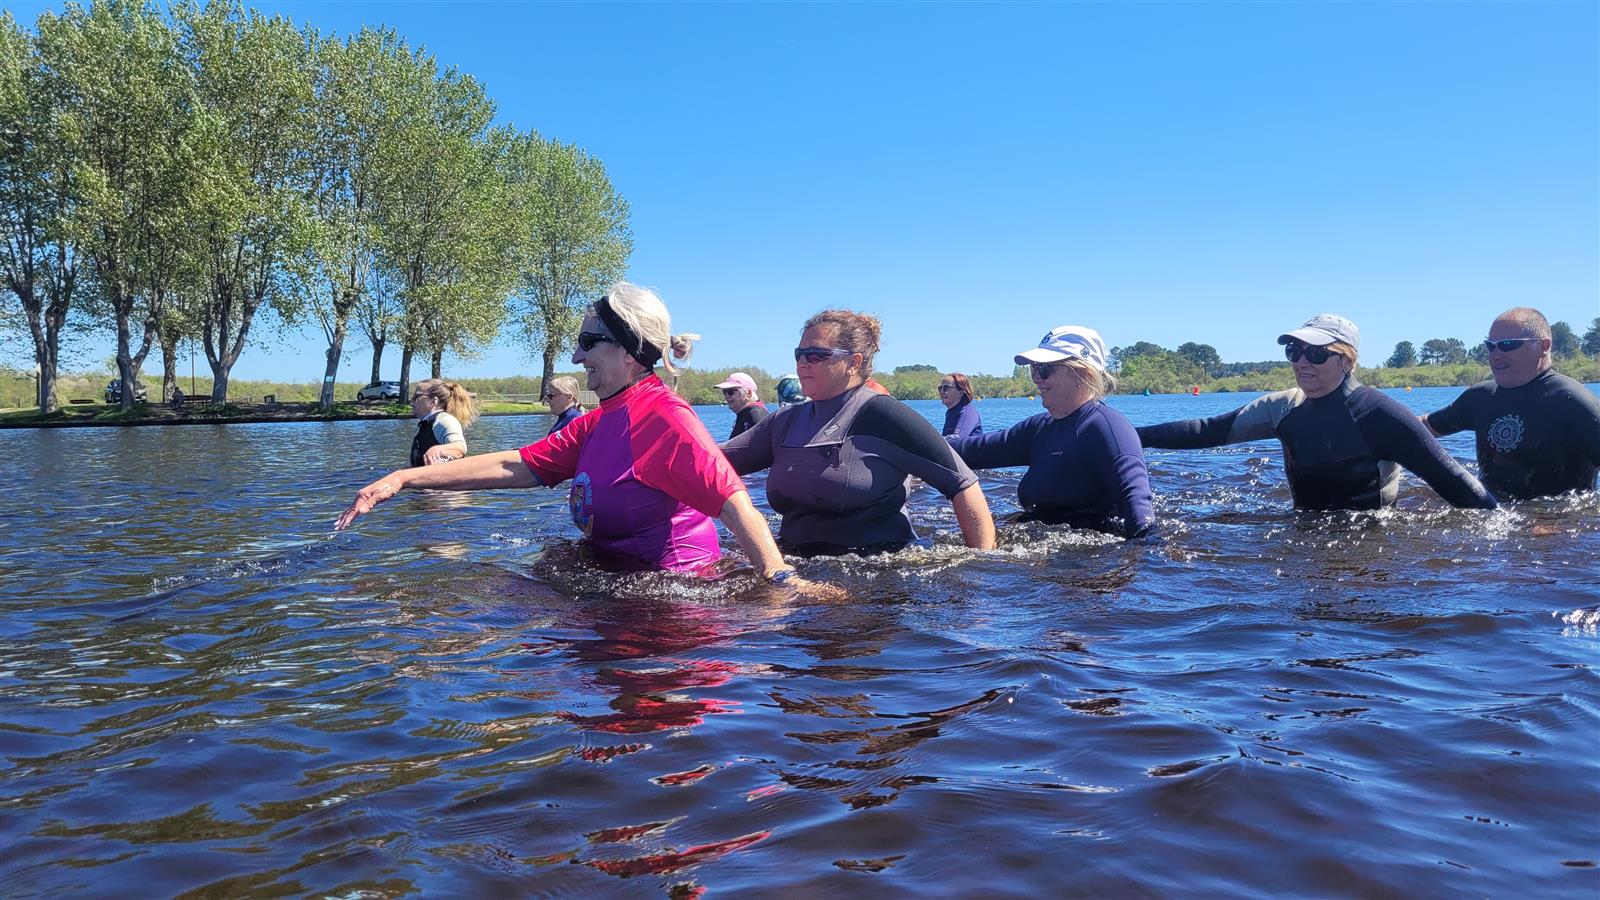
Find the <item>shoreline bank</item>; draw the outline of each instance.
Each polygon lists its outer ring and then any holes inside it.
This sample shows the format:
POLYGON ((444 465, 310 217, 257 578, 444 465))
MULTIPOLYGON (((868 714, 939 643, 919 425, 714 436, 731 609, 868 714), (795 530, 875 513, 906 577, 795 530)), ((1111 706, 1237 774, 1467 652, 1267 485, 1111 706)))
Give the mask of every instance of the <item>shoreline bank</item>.
MULTIPOLYGON (((366 409, 346 404, 336 404, 334 411, 323 414, 315 404, 284 403, 280 404, 228 404, 221 408, 202 406, 190 411, 146 404, 125 415, 118 409, 101 405, 63 408, 46 417, 26 410, 0 412, 0 429, 163 426, 215 424, 309 423, 366 420, 414 419, 410 411, 388 405, 366 409)), ((526 409, 492 409, 481 412, 483 417, 534 415, 550 415, 547 407, 528 405, 526 409)))

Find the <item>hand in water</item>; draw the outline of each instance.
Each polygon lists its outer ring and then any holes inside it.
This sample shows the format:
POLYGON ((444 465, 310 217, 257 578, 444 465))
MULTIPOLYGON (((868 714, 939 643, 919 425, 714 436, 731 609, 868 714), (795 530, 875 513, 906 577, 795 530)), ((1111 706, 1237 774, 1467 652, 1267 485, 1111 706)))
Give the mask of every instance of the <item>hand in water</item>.
POLYGON ((822 582, 811 581, 795 575, 785 580, 779 589, 792 591, 796 595, 807 599, 831 602, 843 601, 848 598, 848 592, 839 586, 822 582))
POLYGON ((359 516, 371 511, 376 505, 392 497, 400 491, 401 485, 390 476, 385 477, 365 487, 359 491, 354 502, 344 512, 335 523, 335 530, 344 530, 359 516))

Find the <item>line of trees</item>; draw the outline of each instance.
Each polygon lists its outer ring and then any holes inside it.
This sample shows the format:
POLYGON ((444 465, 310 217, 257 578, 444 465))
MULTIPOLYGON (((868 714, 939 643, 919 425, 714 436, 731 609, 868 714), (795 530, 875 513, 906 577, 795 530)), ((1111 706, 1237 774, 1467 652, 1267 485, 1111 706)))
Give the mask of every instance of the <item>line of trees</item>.
POLYGON ((262 327, 320 327, 327 345, 320 404, 331 407, 335 381, 352 329, 371 343, 373 381, 389 348, 399 348, 402 391, 409 388, 411 361, 421 353, 437 378, 446 350, 469 358, 511 327, 543 358, 546 377, 571 342, 582 301, 622 275, 632 248, 628 205, 612 186, 601 162, 573 145, 494 124, 495 107, 482 84, 378 27, 341 39, 245 8, 237 0, 181 1, 164 10, 133 0, 105 0, 41 15, 31 31, 0 13, 0 325, 26 329, 38 370, 38 404, 42 413, 55 412, 62 337, 75 325, 115 333, 117 370, 125 384, 135 383, 150 352, 160 350, 166 395, 175 387, 179 345, 197 342, 212 372, 212 401, 226 399, 230 372, 262 327))
MULTIPOLYGON (((1419 350, 1411 341, 1399 341, 1384 364, 1385 368, 1405 368, 1421 365, 1429 366, 1458 365, 1472 363, 1487 364, 1487 350, 1480 341, 1468 346, 1458 338, 1435 338, 1424 342, 1419 350)), ((1584 336, 1580 339, 1568 323, 1561 321, 1551 323, 1552 356, 1559 359, 1570 359, 1581 355, 1600 356, 1600 316, 1593 320, 1584 336)))

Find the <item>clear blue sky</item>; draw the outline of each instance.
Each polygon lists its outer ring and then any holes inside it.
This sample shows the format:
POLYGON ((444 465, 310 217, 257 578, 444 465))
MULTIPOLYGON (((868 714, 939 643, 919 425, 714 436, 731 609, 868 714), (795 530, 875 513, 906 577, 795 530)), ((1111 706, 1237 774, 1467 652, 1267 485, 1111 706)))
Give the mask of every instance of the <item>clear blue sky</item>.
MULTIPOLYGON (((872 311, 885 321, 880 368, 924 361, 948 370, 999 373, 1052 326, 1073 322, 1098 328, 1109 344, 1209 342, 1229 361, 1276 358, 1275 336, 1318 311, 1341 312, 1363 328, 1363 363, 1380 364, 1399 339, 1482 338, 1491 317, 1509 305, 1533 304, 1582 333, 1600 309, 1600 6, 1594 3, 640 4, 256 3, 333 33, 384 23, 485 83, 504 121, 578 144, 602 159, 632 208, 636 247, 628 278, 661 291, 679 329, 702 333, 698 366, 753 364, 784 372, 804 317, 830 304, 872 311)), ((301 351, 247 352, 235 376, 315 381, 321 370, 318 333, 309 333, 301 351)), ((509 336, 478 362, 446 362, 461 376, 536 372, 538 364, 509 336)), ((370 363, 358 336, 341 380, 362 380, 370 363)), ((47 4, 11 4, 27 23, 47 4)))

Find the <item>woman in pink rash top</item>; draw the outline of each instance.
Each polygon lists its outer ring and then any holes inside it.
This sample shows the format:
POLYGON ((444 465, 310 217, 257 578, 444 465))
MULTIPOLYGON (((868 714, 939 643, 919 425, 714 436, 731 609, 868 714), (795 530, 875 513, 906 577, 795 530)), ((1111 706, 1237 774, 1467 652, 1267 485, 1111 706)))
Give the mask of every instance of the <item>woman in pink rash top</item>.
POLYGON ((770 582, 822 594, 828 590, 804 581, 783 561, 764 518, 756 510, 745 487, 691 408, 653 373, 657 361, 671 374, 676 371, 662 353, 666 348, 678 359, 686 358, 695 335, 671 335, 669 312, 654 292, 620 281, 586 311, 572 361, 584 367, 588 387, 600 397, 600 406, 542 440, 520 449, 467 457, 440 465, 398 470, 363 488, 335 525, 339 530, 404 488, 464 490, 557 485, 568 480, 571 516, 609 569, 696 572, 719 560, 720 549, 713 517, 721 518, 760 574, 770 582))

